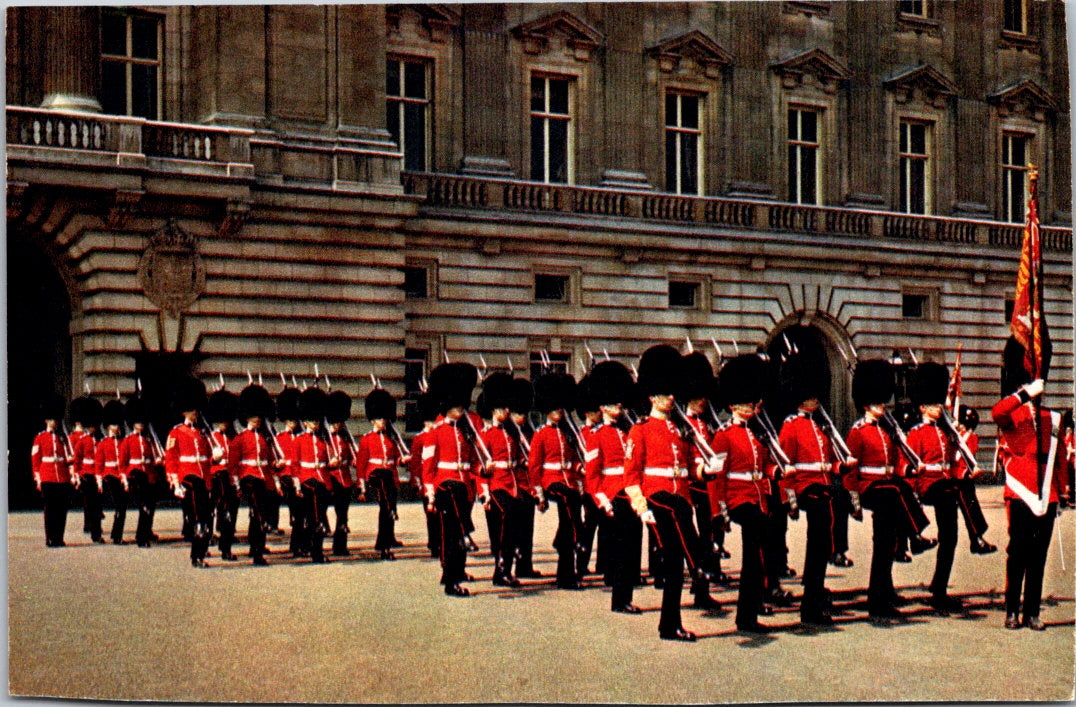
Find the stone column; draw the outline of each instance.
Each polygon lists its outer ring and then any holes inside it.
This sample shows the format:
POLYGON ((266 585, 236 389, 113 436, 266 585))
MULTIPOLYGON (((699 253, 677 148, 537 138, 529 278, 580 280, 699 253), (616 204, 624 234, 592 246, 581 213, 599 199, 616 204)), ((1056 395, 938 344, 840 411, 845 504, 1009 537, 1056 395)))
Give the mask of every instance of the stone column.
POLYGON ((44 54, 45 62, 43 77, 44 98, 41 108, 90 112, 101 112, 101 106, 97 97, 99 92, 100 34, 100 9, 96 7, 76 6, 53 6, 41 15, 45 23, 44 32, 47 50, 44 54))
POLYGON ((507 156, 506 116, 513 115, 508 109, 509 86, 506 8, 503 4, 461 5, 462 23, 464 154, 460 172, 474 174, 513 176, 513 170, 507 156))
POLYGON ((336 49, 338 98, 337 114, 339 132, 343 135, 379 143, 391 142, 391 138, 386 128, 385 91, 386 58, 385 5, 341 5, 337 7, 336 49))

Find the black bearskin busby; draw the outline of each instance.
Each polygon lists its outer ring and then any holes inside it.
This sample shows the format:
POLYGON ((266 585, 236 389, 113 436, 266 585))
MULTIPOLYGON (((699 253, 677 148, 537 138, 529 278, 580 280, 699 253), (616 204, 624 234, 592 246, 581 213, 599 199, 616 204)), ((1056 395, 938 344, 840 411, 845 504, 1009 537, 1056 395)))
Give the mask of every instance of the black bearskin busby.
POLYGON ((364 403, 365 416, 368 420, 383 419, 390 423, 395 422, 397 413, 397 406, 395 398, 387 391, 382 388, 374 388, 366 397, 364 403))
POLYGON ((647 349, 641 356, 638 367, 638 383, 642 397, 649 397, 655 395, 674 395, 680 391, 682 357, 676 349, 666 344, 658 344, 647 349))
MULTIPOLYGON (((1002 397, 1009 395, 1032 380, 1031 375, 1024 366, 1025 348, 1011 335, 1007 340, 1004 348, 1000 384, 1002 397)), ((1047 338, 1043 343, 1043 353, 1042 378, 1046 379, 1048 375, 1052 356, 1052 346, 1047 338)))
POLYGON ((811 398, 822 399, 825 393, 823 379, 816 367, 807 357, 801 354, 793 354, 781 364, 778 382, 780 390, 790 404, 798 405, 811 398))
POLYGON ((945 365, 933 362, 925 362, 920 364, 914 369, 910 389, 910 397, 913 404, 917 406, 926 405, 940 405, 945 403, 949 380, 949 371, 945 365))
POLYGON ((481 398, 490 411, 502 408, 512 408, 513 378, 511 374, 504 372, 495 372, 488 375, 483 382, 481 398))
POLYGON ((351 417, 352 397, 342 390, 335 390, 327 394, 325 413, 326 420, 330 423, 342 423, 347 421, 351 417))
POLYGON ((116 426, 121 427, 124 421, 124 405, 122 401, 118 399, 111 399, 103 406, 102 419, 102 423, 104 427, 116 426))
POLYGON ((269 393, 262 385, 250 384, 241 391, 239 397, 239 418, 244 421, 255 416, 267 421, 273 418, 275 406, 269 393))
POLYGON ((438 413, 436 403, 428 392, 423 392, 418 397, 416 401, 416 412, 421 422, 432 422, 436 420, 438 413))
POLYGON ((73 422, 80 423, 85 427, 96 427, 100 425, 103 408, 102 404, 96 399, 89 396, 82 396, 71 401, 69 408, 70 416, 73 422))
POLYGON ((728 407, 738 404, 758 403, 765 395, 770 373, 770 364, 755 354, 742 354, 727 361, 721 369, 718 381, 721 397, 721 407, 728 407))
POLYGON ((635 384, 631 373, 626 366, 618 361, 609 360, 598 363, 589 374, 589 393, 597 406, 605 405, 627 404, 632 395, 635 384))
POLYGON ((439 413, 443 413, 452 408, 459 407, 466 409, 470 406, 473 391, 478 381, 478 370, 471 364, 460 362, 441 364, 432 370, 428 379, 428 391, 437 402, 439 413))
POLYGON ((49 391, 39 403, 38 412, 42 420, 53 420, 58 422, 63 419, 65 408, 65 401, 64 397, 54 392, 49 391))
POLYGON ((299 393, 297 407, 298 419, 302 421, 322 421, 325 415, 325 411, 327 400, 326 392, 315 386, 304 389, 299 393))
POLYGON ((852 385, 852 394, 854 402, 857 408, 862 409, 872 405, 887 404, 894 394, 896 386, 895 376, 892 364, 886 359, 871 359, 858 362, 854 371, 852 385))
POLYGON ((959 423, 969 430, 975 430, 979 423, 979 414, 973 409, 965 405, 960 405, 958 418, 959 423))
POLYGON ((575 411, 580 420, 585 420, 587 412, 595 412, 599 410, 599 406, 594 399, 590 389, 591 383, 591 376, 588 372, 578 383, 576 387, 575 404, 575 411))
POLYGON ((517 377, 512 379, 510 408, 512 413, 523 415, 527 415, 533 407, 534 399, 534 390, 531 381, 517 377))
POLYGON ((534 406, 543 414, 547 415, 554 410, 561 409, 567 410, 574 407, 577 387, 574 377, 569 374, 553 372, 541 375, 534 382, 534 406))
POLYGON ((680 389, 676 394, 677 398, 683 405, 692 400, 703 398, 709 399, 713 392, 714 386, 714 377, 713 368, 708 358, 703 353, 696 351, 681 357, 680 368, 680 374, 681 380, 680 389))
POLYGON ((129 426, 133 428, 134 424, 148 424, 149 420, 149 411, 145 401, 141 396, 131 396, 126 402, 124 406, 124 418, 129 426))
POLYGON ((231 423, 238 417, 239 407, 239 396, 225 389, 221 389, 214 392, 209 396, 205 411, 205 417, 210 424, 225 423, 231 423))
POLYGON ((300 392, 296 387, 286 387, 277 394, 276 401, 276 418, 282 420, 299 420, 298 403, 300 392))
POLYGON ((195 377, 184 377, 179 381, 174 390, 174 408, 177 413, 203 410, 207 404, 207 395, 204 383, 195 377))

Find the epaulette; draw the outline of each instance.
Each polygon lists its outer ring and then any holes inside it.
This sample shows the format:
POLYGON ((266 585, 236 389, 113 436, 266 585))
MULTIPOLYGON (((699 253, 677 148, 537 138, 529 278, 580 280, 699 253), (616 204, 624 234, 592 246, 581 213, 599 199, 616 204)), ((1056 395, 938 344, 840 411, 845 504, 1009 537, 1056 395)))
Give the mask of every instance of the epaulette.
POLYGON ((785 418, 784 423, 788 423, 800 417, 800 413, 795 413, 791 414, 785 418))
POLYGON ((872 422, 868 422, 866 418, 861 418, 853 424, 852 429, 857 429, 873 424, 872 422))
POLYGON ((730 428, 733 424, 731 419, 720 424, 717 430, 719 432, 724 431, 730 428))
POLYGON ((919 423, 915 425, 912 429, 913 430, 919 429, 921 427, 926 426, 931 423, 926 420, 924 420, 919 423))

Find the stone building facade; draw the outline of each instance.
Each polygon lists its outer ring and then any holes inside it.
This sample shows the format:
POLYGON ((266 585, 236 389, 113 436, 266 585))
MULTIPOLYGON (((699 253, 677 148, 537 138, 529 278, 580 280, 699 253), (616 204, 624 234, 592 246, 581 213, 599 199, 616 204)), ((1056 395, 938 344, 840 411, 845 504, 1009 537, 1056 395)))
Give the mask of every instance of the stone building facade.
POLYGON ((1073 379, 1070 124, 1064 6, 1060 0, 795 2, 9 8, 7 19, 7 174, 11 415, 29 417, 35 392, 52 385, 63 394, 132 392, 136 361, 195 366, 204 378, 240 388, 252 373, 311 379, 316 363, 338 388, 364 395, 372 372, 397 394, 413 393, 423 371, 446 357, 527 371, 543 350, 577 374, 589 351, 630 360, 658 340, 726 353, 763 346, 778 354, 786 333, 821 357, 835 417, 847 424, 853 417, 842 351, 869 357, 905 352, 951 364, 962 347, 965 397, 984 414, 996 394, 999 362, 1015 280, 1029 165, 1037 165, 1046 259, 1046 305, 1054 339, 1054 388, 1070 405, 1073 379))

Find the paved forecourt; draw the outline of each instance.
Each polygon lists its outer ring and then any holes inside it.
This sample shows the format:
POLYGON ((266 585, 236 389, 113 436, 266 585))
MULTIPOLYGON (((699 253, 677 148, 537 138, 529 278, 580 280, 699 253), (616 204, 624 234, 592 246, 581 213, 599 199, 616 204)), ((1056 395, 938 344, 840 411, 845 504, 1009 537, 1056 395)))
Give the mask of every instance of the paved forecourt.
MULTIPOLYGON (((963 528, 950 591, 970 604, 968 616, 940 618, 917 600, 908 607, 909 622, 886 629, 868 623, 864 603, 870 556, 870 523, 851 523, 852 569, 829 568, 828 583, 843 610, 834 629, 806 629, 797 624, 798 610, 784 610, 762 621, 779 628, 772 636, 750 637, 735 632, 731 613, 707 614, 691 608, 685 591, 684 625, 700 635, 697 644, 663 642, 656 635, 660 593, 649 586, 636 590, 635 601, 646 610, 638 617, 609 612, 609 593, 595 577, 584 592, 555 590, 551 578, 527 581, 521 590, 493 587, 482 513, 475 513, 482 552, 468 560, 475 597, 447 598, 438 586, 439 566, 426 552, 424 519, 419 505, 402 503, 397 534, 405 544, 393 563, 375 560, 376 505, 355 505, 351 511, 353 556, 322 567, 286 557, 286 538, 273 538, 268 569, 210 559, 210 569, 191 569, 185 543, 168 542, 147 550, 132 546, 92 546, 81 532, 81 512, 69 516, 66 549, 45 549, 40 514, 15 513, 8 516, 9 689, 12 694, 132 700, 294 702, 723 702, 956 700, 1064 700, 1073 698, 1075 516, 1062 515, 1066 570, 1062 570, 1055 537, 1048 560, 1042 617, 1049 625, 1045 633, 1002 628, 1006 526, 1000 486, 979 489, 991 528, 986 537, 1002 549, 990 556, 969 555, 963 528)), ((924 600, 935 559, 930 551, 908 565, 895 565, 895 581, 905 597, 924 600)), ((536 534, 537 567, 550 576, 556 564, 551 545, 557 513, 538 516, 536 534)), ((789 523, 790 565, 803 567, 805 520, 789 523)), ((179 537, 179 511, 159 511, 156 529, 165 539, 179 537)), ((727 544, 734 557, 723 566, 735 576, 739 566, 739 536, 735 528, 727 544)), ((732 610, 736 591, 724 589, 713 594, 732 610)), ((799 595, 799 581, 785 585, 799 595)))

